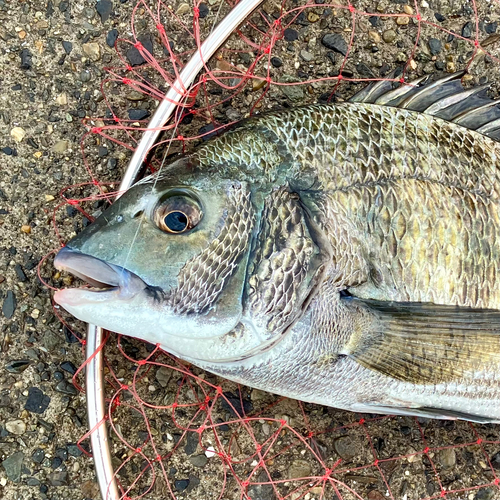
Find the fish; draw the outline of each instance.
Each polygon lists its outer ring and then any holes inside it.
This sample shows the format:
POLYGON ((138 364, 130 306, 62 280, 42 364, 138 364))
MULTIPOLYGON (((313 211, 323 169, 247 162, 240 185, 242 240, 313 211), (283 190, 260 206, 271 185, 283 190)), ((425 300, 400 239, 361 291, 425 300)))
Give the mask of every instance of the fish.
POLYGON ((86 286, 57 290, 54 301, 75 317, 121 334, 142 339, 205 370, 248 386, 299 400, 359 412, 500 423, 500 104, 487 96, 487 85, 464 89, 461 72, 439 78, 426 76, 403 86, 384 80, 372 83, 345 102, 309 105, 271 112, 249 118, 184 155, 134 185, 58 252, 53 265, 86 281, 86 286))

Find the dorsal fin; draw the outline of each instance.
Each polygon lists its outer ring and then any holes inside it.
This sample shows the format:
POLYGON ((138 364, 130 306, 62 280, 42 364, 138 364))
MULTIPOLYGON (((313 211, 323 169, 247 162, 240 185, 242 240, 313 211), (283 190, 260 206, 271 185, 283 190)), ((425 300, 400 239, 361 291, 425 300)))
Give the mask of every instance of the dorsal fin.
MULTIPOLYGON (((357 103, 367 103, 407 109, 438 117, 478 132, 500 142, 500 100, 494 100, 485 95, 489 85, 483 85, 468 89, 464 89, 460 80, 466 72, 463 71, 447 75, 439 79, 426 75, 404 85, 386 80, 373 82, 348 100, 357 103)), ((398 77, 398 69, 388 77, 393 79, 398 77)))

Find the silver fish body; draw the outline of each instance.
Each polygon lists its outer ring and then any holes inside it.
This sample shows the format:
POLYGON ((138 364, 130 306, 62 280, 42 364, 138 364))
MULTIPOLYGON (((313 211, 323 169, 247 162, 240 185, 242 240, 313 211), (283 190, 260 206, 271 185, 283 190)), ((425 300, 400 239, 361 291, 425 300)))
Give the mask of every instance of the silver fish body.
POLYGON ((102 291, 75 289, 57 291, 55 300, 76 316, 109 329, 148 340, 205 369, 248 385, 301 400, 362 412, 404 414, 500 422, 500 233, 499 201, 500 111, 486 97, 463 91, 457 78, 449 77, 437 83, 394 90, 377 83, 347 103, 304 107, 254 118, 183 157, 156 176, 141 181, 59 253, 55 263, 94 284, 109 285, 102 291))

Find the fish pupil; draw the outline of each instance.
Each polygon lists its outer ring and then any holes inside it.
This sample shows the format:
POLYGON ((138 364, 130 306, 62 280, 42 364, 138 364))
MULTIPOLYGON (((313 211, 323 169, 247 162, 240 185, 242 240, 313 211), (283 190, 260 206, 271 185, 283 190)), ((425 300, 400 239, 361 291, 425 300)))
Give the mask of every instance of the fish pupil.
POLYGON ((188 224, 188 219, 186 215, 182 212, 178 211, 173 211, 166 215, 165 220, 165 224, 171 232, 182 232, 187 228, 188 224))

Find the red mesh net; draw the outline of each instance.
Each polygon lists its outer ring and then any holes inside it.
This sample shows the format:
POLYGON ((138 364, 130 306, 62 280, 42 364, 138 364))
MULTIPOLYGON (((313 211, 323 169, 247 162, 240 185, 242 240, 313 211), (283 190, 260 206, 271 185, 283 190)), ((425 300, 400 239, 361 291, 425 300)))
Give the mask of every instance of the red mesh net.
MULTIPOLYGON (((155 498, 335 500, 368 499, 500 499, 498 476, 500 440, 496 426, 400 417, 365 416, 281 398, 225 381, 174 358, 151 345, 112 335, 106 346, 108 413, 105 423, 111 430, 111 450, 122 499, 155 498)), ((498 2, 476 1, 450 7, 446 16, 434 14, 447 3, 417 2, 407 5, 385 2, 350 2, 331 4, 316 2, 267 2, 239 27, 204 68, 190 89, 177 89, 184 96, 174 118, 166 126, 147 167, 154 172, 167 162, 169 155, 178 153, 246 116, 272 108, 322 101, 342 100, 372 80, 388 78, 396 64, 402 67, 402 83, 425 72, 469 69, 463 83, 477 83, 485 74, 494 79, 499 70, 498 45, 499 35, 484 27, 495 22, 500 12, 498 2)), ((121 175, 151 115, 190 58, 220 19, 230 11, 233 2, 189 5, 139 0, 131 15, 131 38, 116 40, 117 65, 107 69, 108 76, 102 83, 102 108, 96 117, 83 120, 87 131, 81 142, 87 179, 61 191, 62 201, 54 212, 54 226, 62 244, 71 232, 89 223, 112 200, 121 175), (64 218, 64 206, 81 213, 81 220, 76 227, 64 218), (99 147, 114 151, 115 163, 100 159, 99 147)), ((83 342, 82 325, 56 309, 61 321, 83 342)), ((58 272, 51 280, 53 286, 63 286, 58 272)), ((41 265, 40 276, 50 275, 48 266, 41 265)), ((74 383, 83 385, 78 372, 74 383)))

